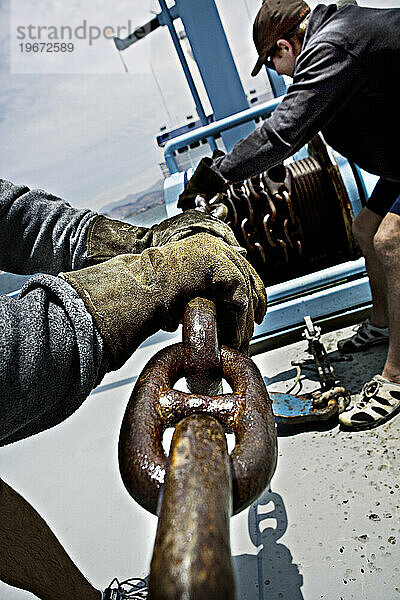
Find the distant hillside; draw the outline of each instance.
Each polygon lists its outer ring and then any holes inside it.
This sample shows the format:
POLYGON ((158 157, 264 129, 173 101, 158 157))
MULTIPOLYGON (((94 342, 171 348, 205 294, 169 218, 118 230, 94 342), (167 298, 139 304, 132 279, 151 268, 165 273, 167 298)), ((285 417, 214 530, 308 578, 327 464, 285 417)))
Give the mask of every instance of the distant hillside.
POLYGON ((107 204, 100 209, 100 212, 114 218, 125 219, 132 215, 140 213, 158 205, 162 205, 164 202, 163 191, 164 180, 161 179, 157 181, 150 187, 145 190, 131 194, 122 199, 107 204))

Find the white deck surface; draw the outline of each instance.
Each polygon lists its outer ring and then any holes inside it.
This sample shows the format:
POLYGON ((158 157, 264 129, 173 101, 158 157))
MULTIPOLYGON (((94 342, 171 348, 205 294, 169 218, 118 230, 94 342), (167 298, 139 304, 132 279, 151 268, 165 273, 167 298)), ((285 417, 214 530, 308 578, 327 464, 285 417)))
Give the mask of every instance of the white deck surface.
MULTIPOLYGON (((400 597, 400 510, 399 506, 400 462, 398 451, 400 416, 380 427, 367 432, 349 433, 341 431, 336 423, 325 428, 279 435, 279 457, 277 470, 271 485, 272 492, 265 492, 255 505, 232 519, 232 548, 238 583, 238 600, 301 600, 376 600, 394 600, 400 597)), ((142 347, 121 370, 106 377, 101 386, 70 419, 49 431, 0 450, 0 467, 3 478, 28 500, 47 521, 62 543, 87 577, 98 588, 105 587, 114 576, 120 579, 148 575, 157 519, 136 505, 123 487, 118 470, 117 447, 120 424, 133 386, 133 382, 123 382, 138 375, 141 368, 163 343, 142 347)), ((289 361, 304 355, 305 342, 298 343, 254 357, 263 375, 269 378, 270 389, 285 391, 294 380, 295 372, 289 361)), ((352 362, 334 363, 334 368, 348 388, 357 392, 362 383, 381 370, 385 355, 385 346, 355 356, 352 362)), ((0 600, 19 600, 33 598, 30 594, 0 583, 0 600)), ((329 352, 335 349, 335 339, 347 334, 346 330, 322 336, 329 352)), ((309 371, 303 371, 307 378, 303 390, 315 385, 309 371)))

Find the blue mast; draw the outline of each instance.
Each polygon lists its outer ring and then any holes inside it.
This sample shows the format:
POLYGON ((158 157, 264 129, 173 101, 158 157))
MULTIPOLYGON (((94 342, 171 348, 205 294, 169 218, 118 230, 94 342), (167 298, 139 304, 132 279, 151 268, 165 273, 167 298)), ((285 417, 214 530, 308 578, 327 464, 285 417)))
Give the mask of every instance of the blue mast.
MULTIPOLYGON (((187 81, 196 107, 196 109, 202 125, 207 125, 208 121, 203 108, 201 100, 198 93, 185 57, 178 37, 168 8, 166 4, 165 0, 159 0, 159 2, 162 12, 159 16, 159 20, 160 24, 165 24, 168 28, 180 61, 187 81)), ((212 151, 217 149, 215 141, 213 137, 206 138, 212 151)))
MULTIPOLYGON (((215 0, 175 0, 175 4, 169 8, 165 0, 159 0, 161 11, 157 16, 124 39, 114 38, 116 47, 121 51, 162 25, 167 26, 180 61, 202 125, 207 125, 208 121, 199 95, 184 54, 173 21, 177 18, 181 19, 210 102, 215 120, 219 120, 241 112, 250 107, 238 73, 215 2, 215 0)), ((235 144, 253 131, 254 123, 248 122, 221 133, 226 150, 230 151, 235 144)), ((275 98, 281 95, 287 90, 283 78, 270 69, 265 69, 275 98)), ((208 141, 212 150, 216 149, 215 139, 209 136, 208 141)))
MULTIPOLYGON (((176 11, 182 21, 196 62, 212 107, 215 121, 242 111, 248 108, 249 104, 240 79, 214 0, 175 0, 176 11)), ((235 143, 249 134, 254 128, 253 123, 248 123, 221 134, 227 151, 231 150, 235 143)))

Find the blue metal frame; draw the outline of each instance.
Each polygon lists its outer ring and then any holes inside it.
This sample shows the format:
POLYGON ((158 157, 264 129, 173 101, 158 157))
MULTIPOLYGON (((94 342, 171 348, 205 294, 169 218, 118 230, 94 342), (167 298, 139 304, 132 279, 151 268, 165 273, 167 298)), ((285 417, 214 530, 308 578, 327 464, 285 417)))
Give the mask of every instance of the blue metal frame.
MULTIPOLYGON (((214 119, 218 120, 246 109, 249 104, 230 49, 215 2, 211 0, 175 0, 176 11, 182 21, 197 65, 213 110, 214 119)), ((253 123, 247 123, 228 131, 224 130, 222 137, 226 150, 230 151, 236 142, 250 134, 254 127, 253 123)))
POLYGON ((309 315, 315 320, 322 320, 328 317, 352 313, 357 321, 357 314, 366 310, 371 304, 371 296, 368 278, 365 272, 364 258, 337 265, 321 271, 266 288, 268 300, 268 307, 267 314, 262 324, 256 326, 253 338, 252 344, 267 341, 270 345, 273 339, 304 327, 304 316, 309 315))
MULTIPOLYGON (((159 0, 159 2, 162 12, 159 18, 160 23, 165 24, 168 28, 179 59, 192 95, 200 121, 205 125, 209 122, 203 108, 202 103, 190 71, 174 26, 173 21, 165 0, 159 0)), ((212 151, 215 151, 217 147, 213 137, 208 137, 208 142, 212 151)))
POLYGON ((285 94, 287 90, 287 87, 283 76, 277 74, 275 70, 265 67, 265 69, 274 97, 276 98, 285 94))
POLYGON ((246 110, 240 112, 236 114, 214 122, 201 128, 183 135, 170 141, 165 145, 164 152, 165 161, 171 174, 179 172, 179 169, 174 154, 176 150, 202 139, 210 135, 214 135, 221 132, 241 124, 246 123, 260 117, 267 116, 272 113, 275 108, 281 103, 282 97, 263 104, 254 106, 246 110))

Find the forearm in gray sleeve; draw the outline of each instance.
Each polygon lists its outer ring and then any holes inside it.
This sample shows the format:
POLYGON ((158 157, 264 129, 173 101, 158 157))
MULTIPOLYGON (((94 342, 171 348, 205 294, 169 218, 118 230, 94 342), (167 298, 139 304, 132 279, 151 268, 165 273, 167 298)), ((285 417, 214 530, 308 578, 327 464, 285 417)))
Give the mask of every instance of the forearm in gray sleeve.
POLYGON ((55 275, 62 271, 76 270, 87 266, 86 249, 87 230, 96 213, 86 209, 75 209, 66 202, 42 190, 35 190, 0 179, 0 269, 17 274, 25 274, 46 273, 55 275))
POLYGON ((39 275, 31 279, 24 287, 18 300, 0 295, 0 445, 4 445, 32 435, 56 425, 72 414, 101 380, 109 367, 109 355, 102 339, 82 301, 73 289, 62 279, 46 275, 39 275))

